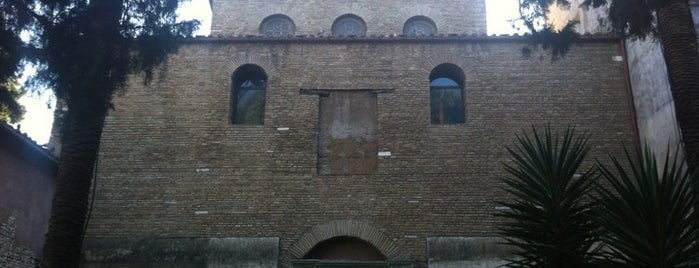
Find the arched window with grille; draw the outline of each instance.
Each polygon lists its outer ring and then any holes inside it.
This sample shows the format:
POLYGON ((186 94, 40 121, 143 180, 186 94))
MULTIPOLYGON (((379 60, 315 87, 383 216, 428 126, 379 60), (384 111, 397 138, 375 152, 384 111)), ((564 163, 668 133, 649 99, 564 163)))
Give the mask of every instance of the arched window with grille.
POLYGON ((406 21, 403 28, 403 34, 406 36, 431 36, 437 34, 437 28, 434 22, 430 18, 423 16, 414 16, 406 21))
POLYGON ((290 36, 294 35, 295 30, 295 26, 292 20, 288 16, 280 14, 275 14, 265 18, 260 25, 260 34, 264 36, 271 37, 283 37, 290 36))
POLYGON ((366 36, 366 25, 364 21, 359 16, 352 14, 346 14, 337 18, 334 22, 332 26, 332 36, 366 36))
POLYGON ((266 92, 267 82, 267 75, 261 67, 251 64, 247 64, 238 68, 232 76, 232 80, 230 118, 232 124, 264 124, 266 92))
POLYGON ((441 64, 433 69, 430 75, 430 111, 432 124, 460 124, 465 123, 465 106, 463 84, 464 86, 464 76, 463 72, 459 67, 452 64, 441 64))

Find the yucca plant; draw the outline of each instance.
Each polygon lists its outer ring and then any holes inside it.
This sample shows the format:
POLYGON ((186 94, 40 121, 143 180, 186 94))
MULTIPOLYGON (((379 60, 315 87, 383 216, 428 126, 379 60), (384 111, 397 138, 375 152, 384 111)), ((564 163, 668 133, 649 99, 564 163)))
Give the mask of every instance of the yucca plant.
POLYGON ((512 195, 512 202, 497 202, 503 209, 495 215, 506 219, 499 232, 505 239, 505 243, 511 246, 513 256, 505 267, 591 267, 596 249, 594 235, 596 227, 590 219, 591 205, 587 196, 592 187, 594 179, 594 168, 589 168, 582 172, 578 171, 589 149, 587 136, 576 136, 573 129, 568 129, 562 135, 553 133, 547 127, 542 135, 535 128, 531 137, 526 134, 517 136, 517 145, 513 148, 508 148, 513 164, 505 164, 505 169, 510 175, 504 179, 506 191, 512 195))
POLYGON ((595 220, 603 227, 599 237, 609 248, 604 251, 609 267, 658 268, 683 267, 699 267, 699 265, 690 265, 691 260, 699 258, 699 229, 697 224, 696 210, 693 206, 696 196, 692 193, 690 178, 681 166, 682 161, 677 159, 677 154, 671 158, 669 153, 665 155, 664 165, 659 166, 650 148, 646 145, 644 150, 633 156, 626 152, 627 166, 625 167, 615 158, 611 156, 612 168, 599 163, 601 173, 608 183, 595 188, 601 208, 594 215, 595 220))

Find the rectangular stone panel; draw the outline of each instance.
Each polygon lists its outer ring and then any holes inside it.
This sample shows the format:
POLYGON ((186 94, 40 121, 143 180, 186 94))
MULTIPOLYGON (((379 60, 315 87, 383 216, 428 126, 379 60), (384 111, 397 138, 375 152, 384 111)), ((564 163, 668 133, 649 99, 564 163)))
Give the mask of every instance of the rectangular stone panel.
POLYGON ((180 267, 189 268, 208 267, 265 268, 278 268, 279 252, 279 237, 236 237, 214 238, 174 238, 152 237, 139 237, 137 238, 86 238, 83 247, 83 267, 87 268, 116 267, 180 267))
POLYGON ((428 237, 427 242, 428 268, 460 268, 464 267, 483 268, 500 267, 506 263, 503 259, 508 256, 507 247, 499 243, 503 242, 502 238, 494 237, 428 237))

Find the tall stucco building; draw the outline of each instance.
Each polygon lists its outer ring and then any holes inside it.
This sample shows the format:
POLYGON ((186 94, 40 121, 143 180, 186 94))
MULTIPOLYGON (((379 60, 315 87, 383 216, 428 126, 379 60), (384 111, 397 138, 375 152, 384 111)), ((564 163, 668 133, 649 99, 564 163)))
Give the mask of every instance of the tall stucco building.
POLYGON ((522 55, 523 40, 516 36, 486 37, 485 0, 396 1, 213 0, 212 36, 184 40, 181 49, 160 68, 154 83, 144 86, 136 76, 128 89, 115 99, 115 109, 107 119, 99 155, 93 205, 83 252, 84 267, 497 267, 506 256, 496 232, 501 220, 492 215, 499 209, 494 201, 508 198, 502 189, 503 163, 508 161, 506 146, 514 145, 516 133, 547 125, 559 130, 571 126, 591 137, 592 152, 585 166, 636 145, 637 129, 622 43, 611 36, 588 36, 563 59, 550 61, 548 51, 534 51, 529 58, 522 55))

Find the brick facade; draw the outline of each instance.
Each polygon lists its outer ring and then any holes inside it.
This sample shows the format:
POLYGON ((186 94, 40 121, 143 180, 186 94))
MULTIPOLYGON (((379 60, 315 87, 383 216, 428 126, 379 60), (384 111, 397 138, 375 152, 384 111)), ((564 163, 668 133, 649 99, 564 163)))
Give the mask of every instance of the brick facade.
POLYGON ((522 39, 515 37, 485 37, 485 4, 483 0, 416 1, 391 1, 213 0, 212 37, 185 40, 178 54, 170 57, 152 84, 144 86, 140 77, 134 77, 126 92, 115 99, 115 109, 107 119, 99 157, 94 208, 84 248, 84 267, 128 267, 142 265, 193 267, 338 267, 335 261, 305 257, 327 241, 344 241, 363 250, 355 256, 383 255, 385 262, 352 259, 353 267, 496 267, 507 250, 498 244, 495 201, 506 198, 501 181, 507 148, 523 130, 549 125, 558 130, 575 125, 579 132, 591 135, 592 151, 585 166, 636 144, 620 41, 609 37, 587 37, 563 59, 549 62, 549 52, 535 51, 531 57, 521 56, 522 39), (232 77, 252 65, 267 78, 264 115, 263 124, 231 124, 232 89, 232 77), (451 124, 434 124, 429 78, 434 71, 448 73, 463 90, 463 114, 451 124), (354 14, 366 23, 366 35, 349 37, 329 36, 334 20, 345 14, 354 14), (260 37, 260 24, 266 18, 277 13, 294 22, 294 36, 260 37), (436 36, 401 37, 405 22, 416 16, 428 17, 437 29, 436 36))
POLYGON ((486 33, 485 0, 442 0, 433 2, 421 0, 384 0, 380 1, 370 0, 336 1, 316 0, 211 0, 213 13, 211 35, 235 36, 258 35, 261 22, 267 17, 276 14, 284 14, 292 20, 296 28, 295 35, 317 35, 322 29, 328 35, 335 19, 345 14, 355 14, 365 21, 367 28, 367 36, 376 35, 400 35, 406 21, 415 16, 423 16, 431 18, 436 25, 440 34, 486 33))
MULTIPOLYGON (((513 37, 466 37, 422 38, 202 38, 188 41, 160 70, 160 77, 147 87, 136 76, 125 93, 115 99, 115 109, 108 117, 101 146, 94 211, 87 231, 88 241, 125 237, 177 238, 182 237, 279 237, 280 265, 284 267, 313 245, 298 245, 320 226, 339 221, 358 222, 381 232, 389 248, 419 268, 428 265, 427 240, 433 237, 494 237, 499 220, 493 217, 495 201, 505 197, 500 179, 505 175, 502 165, 507 156, 505 146, 512 145, 518 132, 549 124, 556 129, 572 126, 591 136, 592 150, 586 166, 610 153, 621 155, 624 146, 634 147, 634 128, 624 76, 624 63, 614 59, 622 54, 618 39, 590 37, 559 61, 549 61, 547 52, 537 51, 529 58, 521 56, 521 40, 513 37), (302 94, 302 89, 331 90, 354 89, 391 89, 377 94, 375 141, 379 154, 374 172, 336 176, 319 172, 319 112, 322 95, 302 94), (229 116, 232 73, 245 63, 261 66, 268 78, 264 125, 232 125, 229 116), (429 72, 442 63, 453 64, 463 70, 466 124, 440 125, 430 124, 429 72)), ((362 231, 345 230, 336 234, 354 236, 362 231)))

